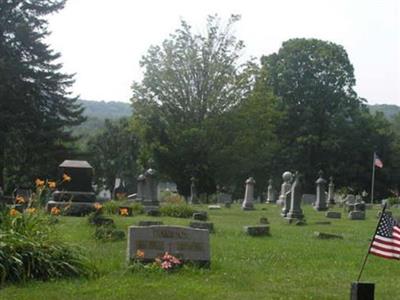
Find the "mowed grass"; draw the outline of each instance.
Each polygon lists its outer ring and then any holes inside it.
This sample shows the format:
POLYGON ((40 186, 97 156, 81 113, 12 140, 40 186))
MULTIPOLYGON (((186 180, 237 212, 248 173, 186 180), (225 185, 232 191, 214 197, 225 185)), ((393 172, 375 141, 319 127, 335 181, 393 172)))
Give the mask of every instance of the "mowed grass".
MULTIPOLYGON (((125 263, 127 242, 100 242, 93 239, 94 228, 87 224, 87 218, 62 217, 56 229, 62 239, 85 249, 100 271, 99 277, 87 280, 83 279, 61 280, 50 282, 31 282, 19 285, 9 285, 0 290, 0 299, 70 299, 206 299, 348 299, 350 294, 350 283, 355 281, 377 222, 376 216, 378 209, 367 210, 367 219, 363 221, 348 220, 346 212, 342 214, 342 219, 326 219, 324 212, 316 212, 309 206, 303 207, 307 222, 305 226, 287 225, 279 215, 280 209, 273 205, 258 204, 255 211, 242 211, 237 204, 229 208, 209 212, 210 221, 214 222, 216 232, 211 235, 211 250, 212 260, 210 269, 188 268, 175 273, 160 273, 148 271, 135 272, 128 271, 125 263), (243 232, 243 226, 258 224, 260 216, 270 219, 271 237, 248 237, 243 232), (343 234, 344 240, 318 240, 314 238, 314 231, 343 234), (330 221, 331 225, 316 225, 316 221, 330 221)), ((400 266, 398 261, 379 258, 371 255, 365 268, 362 280, 376 283, 375 299, 400 299, 397 288, 400 276, 400 266)), ((114 216, 118 228, 125 229, 141 220, 162 220, 165 224, 176 225, 189 225, 190 219, 158 218, 144 216, 124 217, 114 216)), ((207 206, 198 206, 199 209, 207 210, 207 206)), ((334 211, 344 211, 335 207, 334 211)))

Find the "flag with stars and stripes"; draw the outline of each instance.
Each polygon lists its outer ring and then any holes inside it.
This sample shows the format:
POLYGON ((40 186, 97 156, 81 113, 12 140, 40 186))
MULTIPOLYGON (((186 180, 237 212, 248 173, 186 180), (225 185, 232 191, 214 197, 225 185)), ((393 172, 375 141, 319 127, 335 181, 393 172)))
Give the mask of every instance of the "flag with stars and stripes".
POLYGON ((386 258, 391 259, 400 259, 400 228, 398 222, 385 212, 384 211, 380 220, 377 231, 373 239, 369 252, 375 255, 386 258))

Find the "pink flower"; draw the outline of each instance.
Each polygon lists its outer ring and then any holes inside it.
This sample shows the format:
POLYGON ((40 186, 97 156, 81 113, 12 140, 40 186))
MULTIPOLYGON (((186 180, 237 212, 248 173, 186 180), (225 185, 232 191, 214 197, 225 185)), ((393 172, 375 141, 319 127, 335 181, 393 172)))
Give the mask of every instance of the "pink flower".
POLYGON ((172 268, 172 264, 168 261, 164 261, 161 265, 161 268, 166 270, 170 268, 172 268))

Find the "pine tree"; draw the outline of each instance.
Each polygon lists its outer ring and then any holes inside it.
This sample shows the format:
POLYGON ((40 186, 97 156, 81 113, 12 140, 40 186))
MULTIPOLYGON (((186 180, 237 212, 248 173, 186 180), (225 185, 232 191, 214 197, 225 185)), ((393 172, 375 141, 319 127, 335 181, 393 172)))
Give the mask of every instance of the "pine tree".
POLYGON ((68 144, 73 141, 68 128, 81 123, 84 119, 82 115, 83 108, 76 102, 77 98, 71 98, 68 90, 73 83, 73 76, 61 72, 62 65, 55 62, 61 55, 53 50, 44 41, 49 34, 46 16, 59 11, 65 4, 65 0, 0 0, 0 186, 4 185, 4 173, 20 182, 24 180, 24 175, 28 181, 32 176, 47 175, 57 162, 62 159, 68 149, 68 144))

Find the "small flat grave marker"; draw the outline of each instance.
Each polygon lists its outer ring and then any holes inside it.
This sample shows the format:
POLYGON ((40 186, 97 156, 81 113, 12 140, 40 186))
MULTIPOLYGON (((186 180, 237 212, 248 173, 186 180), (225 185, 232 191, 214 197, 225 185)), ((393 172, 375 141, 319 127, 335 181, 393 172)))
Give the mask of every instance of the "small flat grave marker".
POLYGON ((318 239, 343 239, 343 236, 341 235, 328 233, 318 232, 314 232, 314 236, 318 239))
POLYGON ((127 257, 128 261, 139 258, 136 254, 141 252, 140 259, 150 261, 165 254, 167 252, 181 259, 206 264, 210 263, 210 255, 209 232, 208 230, 178 226, 157 225, 149 227, 130 226, 128 230, 128 240, 127 257))
POLYGON ((341 218, 341 214, 340 212, 328 211, 330 212, 326 212, 326 214, 325 214, 327 218, 341 219, 339 218, 341 218))
POLYGON ((265 236, 270 234, 270 229, 269 225, 256 225, 254 226, 244 226, 244 232, 249 235, 252 236, 265 236))

